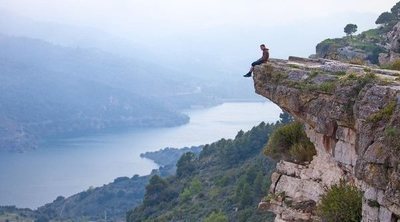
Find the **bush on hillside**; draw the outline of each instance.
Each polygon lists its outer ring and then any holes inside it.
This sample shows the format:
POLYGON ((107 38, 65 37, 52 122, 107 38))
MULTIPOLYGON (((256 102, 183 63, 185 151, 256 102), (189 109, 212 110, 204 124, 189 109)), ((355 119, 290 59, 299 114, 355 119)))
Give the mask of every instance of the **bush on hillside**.
POLYGON ((344 221, 351 222, 357 222, 361 221, 362 217, 362 193, 355 186, 346 184, 343 181, 338 184, 332 186, 331 188, 327 189, 327 192, 322 196, 320 205, 318 207, 318 213, 323 221, 332 222, 344 221))
POLYGON ((183 154, 179 160, 178 161, 176 167, 177 165, 176 175, 179 177, 189 176, 193 174, 196 168, 195 164, 196 156, 195 154, 191 152, 186 152, 188 153, 183 154))
POLYGON ((155 175, 150 179, 149 183, 146 187, 146 193, 144 197, 143 203, 149 206, 152 206, 157 204, 161 202, 167 202, 172 199, 176 197, 178 194, 169 188, 170 188, 168 182, 159 176, 155 175))
POLYGON ((280 160, 281 159, 291 161, 300 162, 304 162, 311 161, 313 157, 316 153, 314 145, 310 141, 308 137, 307 137, 302 124, 298 122, 294 122, 283 126, 279 128, 273 132, 267 145, 264 150, 264 154, 276 160, 280 160))
POLYGON ((396 60, 391 63, 387 64, 381 66, 381 68, 393 70, 397 70, 400 71, 400 59, 396 60))
POLYGON ((304 143, 297 143, 293 145, 289 151, 290 155, 296 160, 294 161, 303 162, 307 162, 311 161, 313 156, 316 155, 316 151, 314 145, 310 142, 306 142, 304 143))
POLYGON ((396 19, 394 15, 392 13, 388 12, 383 12, 377 19, 375 23, 376 24, 383 24, 385 25, 390 23, 394 20, 396 19))
POLYGON ((220 212, 215 212, 211 213, 207 218, 205 218, 204 222, 228 222, 228 218, 227 217, 224 213, 220 212))

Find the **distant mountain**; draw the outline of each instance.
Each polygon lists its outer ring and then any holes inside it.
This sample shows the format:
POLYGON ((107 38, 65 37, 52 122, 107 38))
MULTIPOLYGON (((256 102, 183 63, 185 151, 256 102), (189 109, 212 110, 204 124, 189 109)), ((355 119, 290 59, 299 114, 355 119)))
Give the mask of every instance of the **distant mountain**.
POLYGON ((98 29, 86 26, 77 26, 53 22, 34 20, 8 11, 0 8, 0 32, 12 36, 23 36, 46 41, 54 44, 58 44, 67 47, 73 47, 98 48, 113 53, 126 56, 136 57, 139 55, 147 61, 151 58, 151 54, 138 44, 133 44, 134 40, 130 39, 130 41, 98 29))
MULTIPOLYGON (((258 98, 253 92, 252 86, 248 81, 244 82, 242 77, 242 72, 247 70, 251 59, 241 53, 247 48, 238 49, 237 41, 226 41, 233 36, 227 35, 225 29, 203 30, 204 33, 215 33, 204 38, 199 38, 198 33, 189 34, 187 39, 181 41, 176 38, 159 40, 144 39, 143 33, 135 35, 130 30, 126 33, 112 33, 100 29, 77 24, 73 25, 36 20, 0 9, 0 32, 12 36, 22 36, 39 39, 66 47, 79 48, 84 52, 88 49, 101 50, 114 54, 114 57, 124 58, 129 64, 134 62, 137 67, 142 67, 144 73, 156 71, 170 79, 174 79, 176 83, 173 88, 178 87, 189 87, 178 97, 170 97, 169 93, 171 89, 166 91, 166 99, 186 109, 188 103, 209 104, 212 100, 227 99, 249 99, 254 100, 258 98), (228 50, 220 45, 230 46, 228 50), (192 91, 200 87, 201 91, 192 91), (207 43, 207 47, 203 47, 203 43, 207 43), (192 92, 202 92, 195 94, 192 92)), ((247 42, 259 41, 247 36, 247 42)), ((237 27, 231 27, 229 32, 237 29, 237 27)))
POLYGON ((57 46, 38 40, 0 35, 0 92, 0 150, 20 150, 35 147, 37 139, 47 136, 69 133, 79 133, 91 132, 107 128, 170 126, 182 124, 188 121, 188 117, 178 112, 173 104, 162 98, 172 97, 190 91, 191 86, 177 81, 168 79, 162 69, 137 62, 127 60, 102 52, 89 50, 68 48, 57 46))
MULTIPOLYGON (((225 100, 245 99, 249 97, 240 90, 251 85, 226 84, 219 82, 210 81, 183 74, 192 70, 172 71, 160 65, 155 61, 144 62, 140 57, 130 58, 123 57, 96 49, 74 48, 56 45, 41 40, 24 37, 14 37, 0 34, 0 106, 0 150, 22 150, 36 147, 36 141, 46 136, 66 134, 91 132, 108 128, 172 126, 182 124, 188 121, 188 117, 179 113, 180 110, 189 108, 193 106, 206 106, 215 105, 225 100)), ((132 52, 134 56, 141 52, 132 52)))

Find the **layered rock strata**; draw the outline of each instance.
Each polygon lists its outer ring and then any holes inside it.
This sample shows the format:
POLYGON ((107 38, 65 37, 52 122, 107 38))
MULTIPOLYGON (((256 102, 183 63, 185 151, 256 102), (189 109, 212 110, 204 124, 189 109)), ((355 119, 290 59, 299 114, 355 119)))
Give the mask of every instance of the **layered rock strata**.
POLYGON ((305 124, 307 135, 316 147, 317 154, 310 163, 298 164, 282 161, 277 164, 277 170, 272 176, 269 199, 260 203, 259 208, 268 210, 276 213, 276 221, 314 221, 319 220, 316 214, 316 208, 322 195, 328 187, 342 180, 356 185, 363 193, 363 221, 400 221, 400 77, 400 72, 385 70, 321 59, 309 59, 290 57, 289 60, 283 60, 273 59, 266 64, 256 67, 254 73, 254 84, 257 93, 267 98, 305 124))

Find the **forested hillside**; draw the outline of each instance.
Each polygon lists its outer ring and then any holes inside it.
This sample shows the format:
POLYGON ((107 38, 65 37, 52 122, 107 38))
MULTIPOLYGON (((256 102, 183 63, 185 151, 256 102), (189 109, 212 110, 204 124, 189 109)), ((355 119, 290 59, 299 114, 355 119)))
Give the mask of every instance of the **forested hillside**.
POLYGON ((265 194, 270 182, 270 174, 275 167, 275 162, 264 157, 261 152, 271 133, 281 123, 273 124, 262 123, 248 132, 240 131, 233 140, 222 139, 214 143, 205 146, 199 156, 189 152, 183 155, 177 164, 177 176, 162 178, 154 175, 146 188, 143 204, 128 213, 127 218, 128 222, 141 221, 200 221, 215 217, 221 218, 225 221, 265 221, 273 216, 257 212, 257 204, 265 194))

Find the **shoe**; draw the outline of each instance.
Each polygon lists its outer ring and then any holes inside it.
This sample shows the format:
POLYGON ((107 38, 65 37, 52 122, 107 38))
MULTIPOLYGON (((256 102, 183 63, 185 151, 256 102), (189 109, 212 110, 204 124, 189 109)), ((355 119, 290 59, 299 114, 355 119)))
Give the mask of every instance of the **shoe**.
POLYGON ((251 73, 250 72, 245 75, 242 77, 251 77, 251 73))

